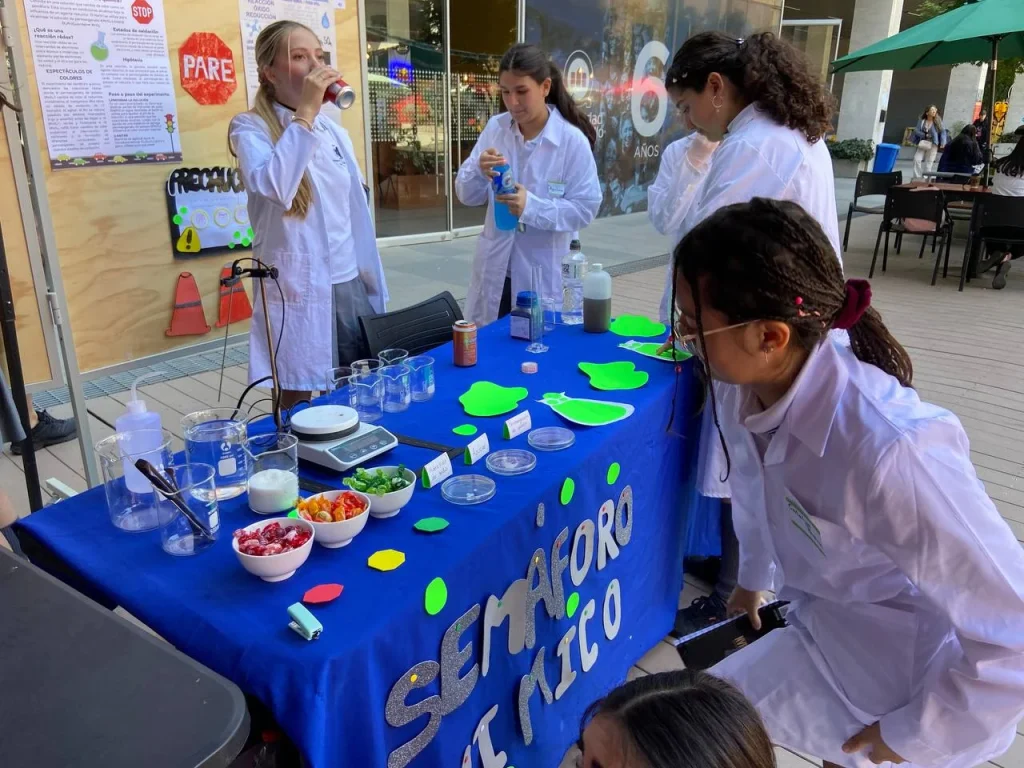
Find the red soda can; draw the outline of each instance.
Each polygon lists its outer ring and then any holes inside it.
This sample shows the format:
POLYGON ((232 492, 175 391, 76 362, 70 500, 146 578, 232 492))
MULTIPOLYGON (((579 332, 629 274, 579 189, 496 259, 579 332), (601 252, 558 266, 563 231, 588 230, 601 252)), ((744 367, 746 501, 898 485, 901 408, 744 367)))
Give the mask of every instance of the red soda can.
POLYGON ((454 353, 454 364, 459 367, 471 367, 476 365, 478 360, 477 327, 474 322, 463 320, 455 322, 453 329, 454 353))
POLYGON ((340 109, 344 110, 350 108, 356 100, 356 94, 353 88, 342 79, 340 79, 330 85, 326 90, 324 100, 325 103, 333 103, 340 109))

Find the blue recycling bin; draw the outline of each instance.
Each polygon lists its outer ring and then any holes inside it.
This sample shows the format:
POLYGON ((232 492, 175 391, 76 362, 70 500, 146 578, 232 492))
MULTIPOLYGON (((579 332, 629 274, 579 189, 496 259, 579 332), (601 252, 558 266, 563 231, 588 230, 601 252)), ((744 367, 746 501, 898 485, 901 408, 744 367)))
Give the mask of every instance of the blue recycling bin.
POLYGON ((877 145, 873 168, 873 173, 889 173, 893 171, 899 152, 900 148, 897 144, 882 143, 877 145))

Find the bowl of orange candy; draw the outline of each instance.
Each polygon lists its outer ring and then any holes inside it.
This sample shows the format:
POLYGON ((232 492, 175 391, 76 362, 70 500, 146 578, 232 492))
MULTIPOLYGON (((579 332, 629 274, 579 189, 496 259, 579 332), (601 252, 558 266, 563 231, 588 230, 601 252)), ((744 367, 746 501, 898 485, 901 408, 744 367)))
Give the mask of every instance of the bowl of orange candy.
POLYGON ((352 490, 339 490, 321 493, 300 500, 296 507, 297 516, 312 523, 315 531, 315 540, 326 548, 334 549, 346 546, 363 530, 369 518, 370 500, 366 495, 352 490))

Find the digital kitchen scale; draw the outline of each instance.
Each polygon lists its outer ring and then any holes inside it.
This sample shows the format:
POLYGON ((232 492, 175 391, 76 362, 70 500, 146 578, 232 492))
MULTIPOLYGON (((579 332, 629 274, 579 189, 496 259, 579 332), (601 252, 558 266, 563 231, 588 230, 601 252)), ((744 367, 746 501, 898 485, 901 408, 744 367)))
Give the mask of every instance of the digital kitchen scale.
POLYGON ((398 446, 398 439, 384 428, 361 423, 355 410, 346 406, 328 405, 307 408, 292 415, 290 423, 292 432, 298 439, 298 454, 300 458, 326 468, 341 472, 345 472, 398 446))

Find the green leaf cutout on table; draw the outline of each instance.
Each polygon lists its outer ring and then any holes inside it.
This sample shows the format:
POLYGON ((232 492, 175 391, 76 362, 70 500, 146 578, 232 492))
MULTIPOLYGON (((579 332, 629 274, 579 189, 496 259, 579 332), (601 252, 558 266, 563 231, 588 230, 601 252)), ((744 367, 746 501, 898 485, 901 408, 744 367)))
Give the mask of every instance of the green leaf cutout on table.
POLYGON ((505 414, 515 410, 521 401, 528 396, 528 389, 521 387, 504 387, 490 382, 484 381, 474 383, 469 390, 459 397, 459 401, 468 415, 476 417, 491 417, 505 414))
POLYGON ((589 377, 591 386, 596 389, 604 391, 630 390, 637 389, 645 385, 649 379, 649 374, 645 372, 636 370, 636 366, 631 362, 616 362, 600 364, 582 362, 578 364, 580 370, 589 377))
POLYGON ((477 427, 471 424, 464 424, 456 427, 452 430, 454 434, 462 436, 475 436, 479 431, 477 427))
POLYGON ((604 426, 621 421, 633 415, 635 409, 632 405, 628 404, 587 399, 571 398, 562 393, 546 393, 540 402, 550 407, 560 416, 570 422, 582 426, 604 426))
POLYGON ((579 593, 574 591, 567 599, 566 608, 566 615, 569 619, 573 618, 579 606, 580 600, 579 593))
POLYGON ((431 534, 440 532, 444 530, 450 525, 446 519, 438 517, 427 517, 419 520, 414 524, 414 528, 417 532, 431 534))
POLYGON ((610 326, 611 332, 617 335, 627 337, 652 338, 666 335, 667 329, 665 325, 654 321, 644 316, 632 315, 623 315, 613 320, 610 326))
POLYGON ((619 345, 620 348, 629 350, 644 356, 668 362, 682 362, 693 356, 690 353, 676 349, 670 349, 658 355, 658 350, 661 346, 661 343, 651 342, 640 342, 631 340, 619 345))
POLYGON ((435 616, 445 607, 448 597, 448 590, 445 582, 442 578, 438 577, 432 580, 428 585, 425 591, 424 602, 426 612, 431 616, 435 616))
POLYGON ((619 478, 621 471, 620 463, 614 462, 609 467, 607 471, 606 480, 608 485, 614 485, 619 478))
POLYGON ((571 478, 566 478, 562 486, 560 494, 560 501, 563 506, 567 506, 573 499, 575 491, 575 481, 571 478))

